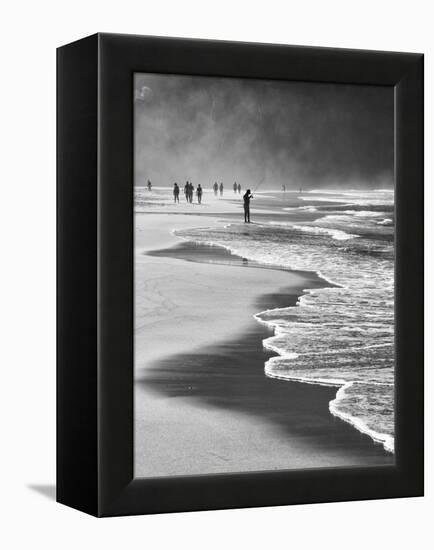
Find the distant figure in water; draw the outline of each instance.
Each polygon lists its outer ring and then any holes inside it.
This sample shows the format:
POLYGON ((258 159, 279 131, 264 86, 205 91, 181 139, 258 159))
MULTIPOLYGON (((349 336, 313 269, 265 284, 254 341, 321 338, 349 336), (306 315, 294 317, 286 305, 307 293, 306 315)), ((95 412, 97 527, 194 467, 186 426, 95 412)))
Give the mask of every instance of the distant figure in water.
POLYGON ((174 202, 176 203, 177 201, 179 204, 179 196, 180 190, 178 185, 175 181, 173 191, 174 198, 174 202))
POLYGON ((217 182, 215 182, 213 188, 215 197, 216 195, 217 197, 218 191, 218 186, 217 182))
POLYGON ((253 196, 248 188, 246 192, 243 196, 244 206, 244 222, 246 223, 250 223, 250 201, 253 196))
POLYGON ((186 183, 184 187, 184 192, 187 203, 189 200, 189 183, 187 180, 186 183))
POLYGON ((189 184, 189 202, 192 203, 193 199, 194 189, 194 187, 191 181, 189 184))
POLYGON ((299 192, 302 193, 302 188, 300 186, 299 192))
POLYGON ((198 200, 198 204, 201 204, 202 196, 202 192, 203 192, 202 188, 200 184, 199 183, 196 192, 198 200))
POLYGON ((233 186, 233 190, 235 194, 237 191, 237 186, 236 182, 234 182, 233 186))
POLYGON ((223 196, 223 192, 224 186, 223 188, 223 183, 221 182, 219 187, 220 191, 220 196, 223 196))
POLYGON ((150 180, 148 178, 147 185, 148 191, 151 191, 152 187, 152 184, 150 180))
POLYGON ((282 187, 282 191, 285 192, 286 192, 286 187, 283 183, 282 187))
POLYGON ((238 194, 242 193, 241 192, 241 186, 239 183, 237 187, 238 191, 238 194))

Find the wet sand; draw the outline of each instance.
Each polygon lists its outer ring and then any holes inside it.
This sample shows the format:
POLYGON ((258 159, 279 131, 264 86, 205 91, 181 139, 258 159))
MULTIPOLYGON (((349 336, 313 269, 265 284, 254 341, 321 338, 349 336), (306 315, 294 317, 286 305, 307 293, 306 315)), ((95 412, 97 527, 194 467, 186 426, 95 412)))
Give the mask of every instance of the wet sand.
POLYGON ((136 254, 136 284, 138 324, 136 328, 135 455, 135 476, 142 477, 321 467, 393 464, 394 458, 369 438, 329 413, 328 404, 335 396, 335 388, 269 379, 264 375, 264 363, 271 354, 262 349, 262 340, 272 333, 254 319, 253 314, 265 309, 289 306, 307 288, 324 283, 314 275, 262 268, 248 263, 215 247, 200 248, 168 235, 167 226, 211 225, 215 220, 192 216, 142 215, 140 222, 142 232, 136 254), (152 229, 152 244, 145 237, 152 229))

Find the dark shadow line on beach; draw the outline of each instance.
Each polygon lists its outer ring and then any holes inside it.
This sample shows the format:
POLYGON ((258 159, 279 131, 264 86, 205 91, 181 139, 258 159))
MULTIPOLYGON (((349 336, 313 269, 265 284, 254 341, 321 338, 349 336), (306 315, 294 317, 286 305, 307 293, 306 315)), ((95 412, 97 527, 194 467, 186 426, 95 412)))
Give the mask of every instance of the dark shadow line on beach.
MULTIPOLYGON (((321 278, 314 272, 290 269, 282 266, 278 266, 270 264, 264 264, 235 254, 226 248, 220 245, 212 245, 192 240, 186 240, 173 245, 168 248, 153 250, 143 252, 144 256, 171 258, 189 262, 216 265, 224 265, 285 272, 302 276, 309 282, 305 288, 317 288, 336 287, 340 286, 329 282, 321 278)), ((265 304, 268 296, 264 295, 265 304)), ((281 304, 275 307, 286 307, 281 304)), ((300 290, 301 296, 304 290, 300 290)))

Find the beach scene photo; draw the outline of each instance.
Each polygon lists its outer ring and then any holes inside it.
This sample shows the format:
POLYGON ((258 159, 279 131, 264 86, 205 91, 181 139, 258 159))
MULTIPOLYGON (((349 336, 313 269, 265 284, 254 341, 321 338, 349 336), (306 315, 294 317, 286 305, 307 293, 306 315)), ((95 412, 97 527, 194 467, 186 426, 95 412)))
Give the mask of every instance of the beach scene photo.
POLYGON ((394 465, 394 99, 392 87, 366 86, 178 75, 135 73, 134 86, 134 476, 143 478, 321 468, 394 465))

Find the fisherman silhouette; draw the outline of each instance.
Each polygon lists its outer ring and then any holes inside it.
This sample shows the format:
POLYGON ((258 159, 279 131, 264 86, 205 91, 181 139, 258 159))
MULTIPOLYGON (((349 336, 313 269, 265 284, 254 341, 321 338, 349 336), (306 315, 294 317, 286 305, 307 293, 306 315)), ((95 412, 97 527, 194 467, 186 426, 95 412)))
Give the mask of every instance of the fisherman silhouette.
POLYGON ((238 191, 238 194, 242 193, 241 192, 241 186, 239 183, 237 187, 238 191))
POLYGON ((218 193, 218 185, 216 181, 213 186, 214 194, 216 197, 218 193))
POLYGON ((253 196, 248 188, 246 192, 243 196, 244 206, 244 222, 246 223, 250 223, 250 201, 253 196))
POLYGON ((237 186, 236 182, 234 182, 233 186, 233 190, 235 194, 237 191, 237 186))
POLYGON ((224 186, 223 188, 223 183, 221 182, 219 187, 220 191, 220 196, 223 196, 223 192, 224 186))
POLYGON ((152 188, 152 184, 150 180, 148 179, 147 183, 147 187, 150 192, 152 188))

